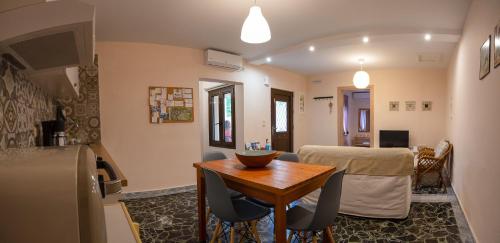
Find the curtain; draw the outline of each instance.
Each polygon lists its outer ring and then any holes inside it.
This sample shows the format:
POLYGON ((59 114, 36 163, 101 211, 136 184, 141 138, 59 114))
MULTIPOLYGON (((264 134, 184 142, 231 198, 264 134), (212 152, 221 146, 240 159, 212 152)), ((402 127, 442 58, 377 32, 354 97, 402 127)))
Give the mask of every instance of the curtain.
POLYGON ((348 131, 349 127, 348 126, 349 119, 348 118, 348 107, 349 109, 348 102, 348 96, 346 95, 344 95, 343 116, 343 128, 344 136, 347 136, 349 132, 348 131))
POLYGON ((363 131, 367 131, 367 110, 361 110, 360 115, 360 130, 363 131))

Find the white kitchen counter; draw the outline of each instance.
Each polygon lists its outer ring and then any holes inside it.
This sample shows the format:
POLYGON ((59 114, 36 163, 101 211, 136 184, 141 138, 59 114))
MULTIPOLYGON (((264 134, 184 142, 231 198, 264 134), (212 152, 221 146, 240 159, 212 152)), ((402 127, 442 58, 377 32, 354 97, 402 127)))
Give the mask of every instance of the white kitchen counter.
POLYGON ((135 231, 133 227, 132 222, 128 213, 125 206, 121 203, 116 203, 112 204, 106 205, 104 207, 106 224, 107 238, 108 243, 141 243, 139 236, 135 231))

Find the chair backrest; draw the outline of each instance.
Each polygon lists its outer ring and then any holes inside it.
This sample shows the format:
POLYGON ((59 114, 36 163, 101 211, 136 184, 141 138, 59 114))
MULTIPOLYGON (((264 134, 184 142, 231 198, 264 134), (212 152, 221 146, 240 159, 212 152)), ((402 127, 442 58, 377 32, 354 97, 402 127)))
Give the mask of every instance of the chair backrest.
POLYGON ((292 162, 299 162, 300 159, 299 158, 297 154, 293 153, 289 153, 285 152, 286 153, 282 153, 279 157, 278 155, 277 160, 287 161, 292 162))
POLYGON ((313 218, 309 227, 307 227, 311 230, 320 230, 325 229, 328 225, 333 225, 336 217, 338 213, 340 206, 340 201, 342 189, 342 183, 345 170, 341 170, 333 174, 326 182, 322 188, 313 218))
POLYGON ((434 149, 434 156, 437 158, 442 158, 446 156, 449 151, 451 145, 449 141, 445 140, 441 140, 438 144, 434 149))
POLYGON ((219 151, 209 151, 211 152, 206 152, 203 157, 203 161, 206 162, 204 161, 221 160, 227 159, 227 156, 223 153, 219 151))
POLYGON ((209 206, 215 216, 222 220, 227 221, 233 222, 238 220, 238 215, 235 210, 229 193, 223 180, 218 173, 207 169, 202 169, 205 176, 206 188, 206 193, 209 206))

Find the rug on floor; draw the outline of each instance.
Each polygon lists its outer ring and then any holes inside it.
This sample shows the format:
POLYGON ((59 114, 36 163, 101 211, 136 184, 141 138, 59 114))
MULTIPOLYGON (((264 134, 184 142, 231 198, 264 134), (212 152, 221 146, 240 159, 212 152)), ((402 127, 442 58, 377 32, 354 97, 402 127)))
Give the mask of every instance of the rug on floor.
MULTIPOLYGON (((338 215, 335 230, 335 238, 337 242, 461 242, 457 225, 451 204, 447 202, 435 202, 431 203, 413 202, 411 208, 409 217, 401 220, 373 219, 343 215, 338 215)), ((141 239, 145 243, 180 242, 197 242, 197 218, 196 191, 148 198, 124 200, 133 221, 140 224, 141 239)), ((272 242, 273 227, 269 220, 262 220, 258 226, 263 242, 272 242)), ((208 228, 209 235, 213 229, 213 219, 211 224, 208 228)))

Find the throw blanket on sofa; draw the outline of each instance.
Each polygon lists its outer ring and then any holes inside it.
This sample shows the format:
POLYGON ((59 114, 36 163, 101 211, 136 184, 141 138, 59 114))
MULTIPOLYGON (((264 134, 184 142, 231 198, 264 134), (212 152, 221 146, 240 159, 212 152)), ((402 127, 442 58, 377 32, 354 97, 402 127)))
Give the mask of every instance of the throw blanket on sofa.
POLYGON ((350 174, 380 176, 403 176, 412 175, 413 171, 414 154, 408 149, 404 148, 369 148, 355 147, 331 146, 305 145, 300 148, 298 152, 301 162, 306 163, 326 165, 336 166, 338 170, 346 168, 346 173, 350 174))

